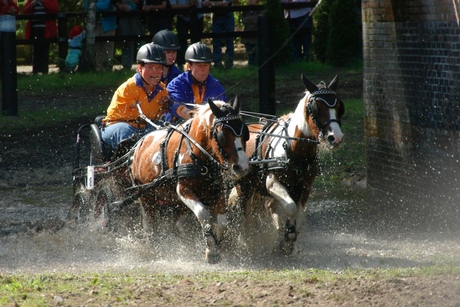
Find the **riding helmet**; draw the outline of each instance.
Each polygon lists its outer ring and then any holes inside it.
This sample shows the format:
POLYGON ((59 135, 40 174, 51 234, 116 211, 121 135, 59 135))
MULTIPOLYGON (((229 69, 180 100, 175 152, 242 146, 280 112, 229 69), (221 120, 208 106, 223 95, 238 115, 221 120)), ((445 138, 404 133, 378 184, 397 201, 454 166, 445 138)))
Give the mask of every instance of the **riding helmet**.
POLYGON ((177 36, 173 31, 167 29, 157 32, 153 37, 152 42, 159 45, 165 49, 166 50, 178 50, 181 48, 179 40, 177 36))
POLYGON ((163 48, 159 45, 153 43, 149 43, 140 47, 138 51, 136 59, 139 64, 154 63, 159 64, 166 65, 166 56, 163 48))
POLYGON ((200 42, 198 42, 193 44, 188 47, 185 53, 185 61, 190 62, 203 62, 208 63, 212 62, 213 58, 211 49, 205 44, 200 42))

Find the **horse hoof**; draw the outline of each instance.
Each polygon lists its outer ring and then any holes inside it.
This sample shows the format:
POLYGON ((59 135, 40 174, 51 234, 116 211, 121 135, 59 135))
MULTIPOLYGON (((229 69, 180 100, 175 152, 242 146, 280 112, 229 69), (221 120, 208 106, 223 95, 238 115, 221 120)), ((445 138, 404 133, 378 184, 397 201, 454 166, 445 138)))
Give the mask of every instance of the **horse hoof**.
POLYGON ((205 258, 206 260, 209 264, 215 264, 219 262, 220 260, 220 254, 216 252, 211 252, 210 250, 206 250, 205 258))
POLYGON ((280 249, 281 253, 287 256, 292 254, 294 247, 294 242, 292 241, 284 241, 284 240, 280 242, 280 249))

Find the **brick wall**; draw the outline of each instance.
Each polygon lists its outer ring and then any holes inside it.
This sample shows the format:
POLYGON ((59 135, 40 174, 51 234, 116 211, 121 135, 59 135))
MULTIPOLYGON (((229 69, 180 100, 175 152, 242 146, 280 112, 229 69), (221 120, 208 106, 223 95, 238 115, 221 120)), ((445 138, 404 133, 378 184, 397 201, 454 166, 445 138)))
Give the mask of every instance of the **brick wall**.
POLYGON ((423 208, 438 208, 439 213, 455 214, 460 215, 460 34, 460 1, 454 0, 362 0, 364 53, 364 90, 366 158, 368 187, 382 198, 396 206, 403 206, 412 210, 423 208))

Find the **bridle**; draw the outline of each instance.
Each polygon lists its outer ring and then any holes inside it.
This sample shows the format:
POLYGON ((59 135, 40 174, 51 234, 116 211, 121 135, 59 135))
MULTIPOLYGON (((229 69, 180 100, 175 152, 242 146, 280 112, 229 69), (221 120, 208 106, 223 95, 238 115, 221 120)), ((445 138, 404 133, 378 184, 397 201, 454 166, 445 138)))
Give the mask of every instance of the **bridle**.
POLYGON ((331 109, 336 107, 339 101, 337 97, 335 92, 328 88, 321 88, 311 94, 306 105, 306 109, 307 113, 311 115, 313 121, 319 130, 320 131, 319 136, 320 139, 323 138, 323 129, 327 126, 333 122, 337 122, 340 127, 341 125, 341 119, 330 119, 323 123, 320 123, 317 117, 318 113, 316 102, 318 100, 322 101, 327 107, 331 109), (331 101, 322 97, 320 97, 326 95, 334 95, 335 99, 331 101))
POLYGON ((223 131, 222 131, 224 127, 230 129, 236 137, 240 137, 248 139, 249 136, 247 127, 242 120, 242 116, 239 114, 235 115, 229 115, 219 118, 215 117, 212 128, 214 138, 217 142, 219 150, 223 157, 228 160, 230 157, 239 151, 244 151, 244 147, 237 147, 229 153, 225 152, 224 148, 227 142, 223 131), (233 122, 237 121, 241 123, 240 130, 238 133, 233 126, 228 122, 233 122))

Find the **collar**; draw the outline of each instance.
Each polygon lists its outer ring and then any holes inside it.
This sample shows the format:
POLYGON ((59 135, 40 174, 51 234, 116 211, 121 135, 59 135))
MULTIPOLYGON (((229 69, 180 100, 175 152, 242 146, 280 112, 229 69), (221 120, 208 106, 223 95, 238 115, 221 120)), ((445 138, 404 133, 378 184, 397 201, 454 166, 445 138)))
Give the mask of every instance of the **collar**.
POLYGON ((156 85, 154 90, 149 94, 149 92, 145 87, 143 79, 139 72, 134 75, 136 85, 142 88, 146 94, 150 101, 156 96, 158 92, 162 90, 162 89, 159 83, 156 85))

